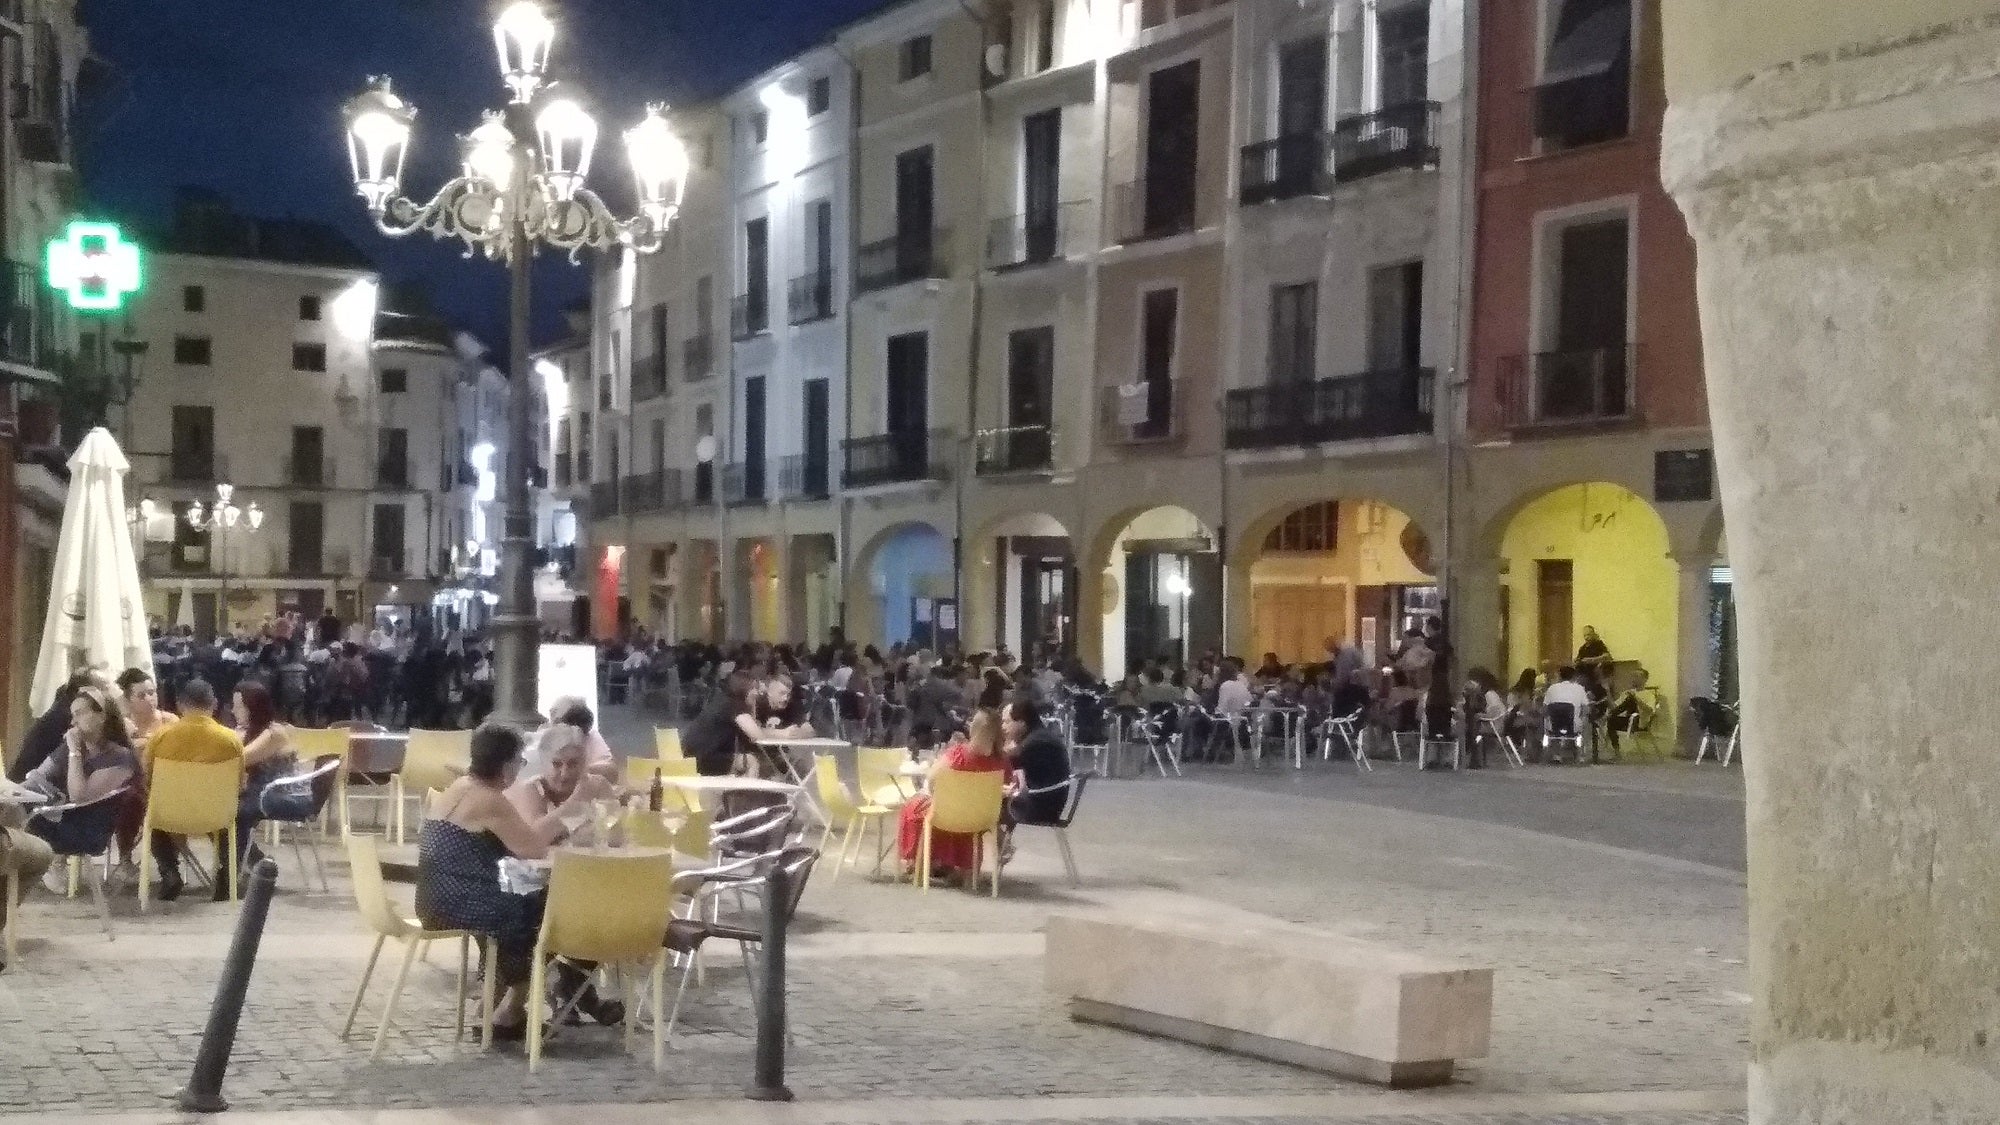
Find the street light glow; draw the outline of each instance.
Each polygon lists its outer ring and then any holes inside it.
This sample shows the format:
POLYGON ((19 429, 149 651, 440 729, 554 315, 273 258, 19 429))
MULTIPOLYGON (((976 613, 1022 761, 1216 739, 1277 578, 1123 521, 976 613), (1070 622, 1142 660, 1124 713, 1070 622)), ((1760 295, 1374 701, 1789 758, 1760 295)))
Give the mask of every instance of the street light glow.
POLYGON ((556 199, 565 202, 572 200, 587 174, 598 132, 597 122, 573 100, 564 98, 550 102, 537 114, 536 125, 540 138, 546 176, 556 199))
POLYGON ((491 116, 463 138, 463 164, 466 175, 482 180, 497 190, 506 190, 512 183, 515 157, 513 137, 504 124, 495 116, 491 116))
POLYGON ((540 6, 530 0, 520 0, 506 8, 495 21, 494 34, 503 80, 513 92, 517 102, 527 103, 544 78, 555 34, 554 24, 540 6))
POLYGON ((345 109, 348 127, 349 152, 354 183, 372 211, 379 211, 400 184, 415 108, 392 92, 389 78, 377 77, 366 91, 350 100, 345 109))

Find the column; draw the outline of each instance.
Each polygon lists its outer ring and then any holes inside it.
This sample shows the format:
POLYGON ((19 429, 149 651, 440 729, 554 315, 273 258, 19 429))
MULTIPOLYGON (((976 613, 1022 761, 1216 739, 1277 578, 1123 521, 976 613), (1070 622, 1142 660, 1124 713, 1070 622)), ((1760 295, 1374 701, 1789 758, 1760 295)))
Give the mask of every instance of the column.
POLYGON ((1675 709, 1676 716, 1686 699, 1696 696, 1711 696, 1713 692, 1713 662, 1710 647, 1710 611, 1712 556, 1677 556, 1678 679, 1677 694, 1662 701, 1675 709))
POLYGON ((2000 518, 2000 380, 1995 377, 1995 326, 2000 317, 2000 23, 1954 0, 1886 4, 1679 0, 1666 6, 1671 89, 1662 171, 1697 241, 1709 399, 1739 607, 1748 805, 1751 1023, 1750 1120, 1758 1125, 1991 1122, 2000 1111, 2000 775, 1990 685, 2000 679, 2000 575, 1994 565, 2000 518))
MULTIPOLYGON (((1494 557, 1474 557, 1454 563, 1450 613, 1451 640, 1457 650, 1457 664, 1460 671, 1482 666, 1488 668, 1504 684, 1510 683, 1521 669, 1509 666, 1508 654, 1501 652, 1500 585, 1499 560, 1494 557)), ((1519 612, 1517 607, 1515 629, 1519 629, 1519 612)))

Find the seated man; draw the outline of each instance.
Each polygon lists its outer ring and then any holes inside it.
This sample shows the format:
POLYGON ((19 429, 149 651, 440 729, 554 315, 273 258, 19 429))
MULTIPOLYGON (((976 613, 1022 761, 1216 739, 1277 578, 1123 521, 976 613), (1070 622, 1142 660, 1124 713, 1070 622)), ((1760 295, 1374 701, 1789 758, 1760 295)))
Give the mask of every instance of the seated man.
MULTIPOLYGON (((153 736, 146 748, 147 769, 162 760, 209 764, 233 761, 242 764, 245 746, 237 733, 215 720, 216 692, 204 678, 187 680, 179 692, 179 719, 153 736)), ((173 902, 185 887, 179 868, 179 850, 174 836, 155 830, 150 841, 153 857, 160 870, 160 899, 173 902)), ((217 901, 228 900, 226 840, 219 838, 216 843, 217 871, 214 896, 217 901)))

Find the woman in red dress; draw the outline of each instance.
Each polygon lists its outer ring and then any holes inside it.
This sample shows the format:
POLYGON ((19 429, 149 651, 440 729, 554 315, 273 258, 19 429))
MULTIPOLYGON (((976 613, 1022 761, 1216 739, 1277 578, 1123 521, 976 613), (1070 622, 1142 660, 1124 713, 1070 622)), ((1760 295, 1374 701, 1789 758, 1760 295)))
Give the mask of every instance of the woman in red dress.
MULTIPOLYGON (((954 741, 937 760, 931 773, 941 770, 980 771, 1009 771, 1012 765, 1002 749, 1000 721, 995 709, 982 707, 971 718, 969 737, 954 741)), ((937 831, 931 834, 931 860, 934 875, 941 870, 959 874, 973 872, 977 865, 975 838, 964 834, 937 831)), ((919 855, 930 798, 927 793, 914 797, 902 806, 899 815, 899 849, 906 875, 913 872, 919 855)))

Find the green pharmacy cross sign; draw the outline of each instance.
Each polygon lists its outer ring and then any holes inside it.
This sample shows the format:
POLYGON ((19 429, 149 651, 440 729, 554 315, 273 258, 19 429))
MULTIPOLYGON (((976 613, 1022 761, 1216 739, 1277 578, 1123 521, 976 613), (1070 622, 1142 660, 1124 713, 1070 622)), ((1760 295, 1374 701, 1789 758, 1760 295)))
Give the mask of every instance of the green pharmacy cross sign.
POLYGON ((64 295, 72 309, 84 312, 115 312, 122 308, 127 297, 141 289, 141 259, 139 246, 125 239, 119 227, 113 223, 76 220, 69 223, 64 236, 51 241, 47 248, 47 277, 49 286, 64 295))

